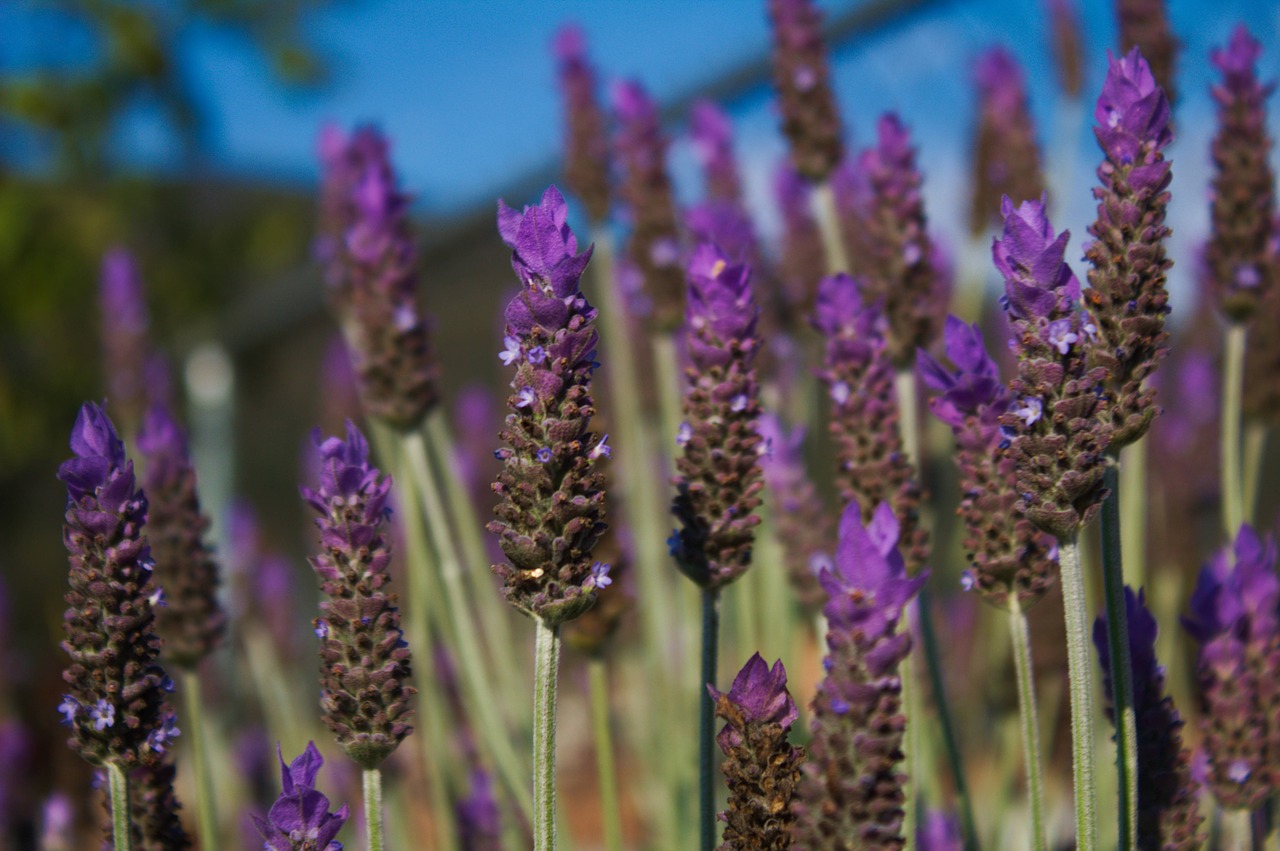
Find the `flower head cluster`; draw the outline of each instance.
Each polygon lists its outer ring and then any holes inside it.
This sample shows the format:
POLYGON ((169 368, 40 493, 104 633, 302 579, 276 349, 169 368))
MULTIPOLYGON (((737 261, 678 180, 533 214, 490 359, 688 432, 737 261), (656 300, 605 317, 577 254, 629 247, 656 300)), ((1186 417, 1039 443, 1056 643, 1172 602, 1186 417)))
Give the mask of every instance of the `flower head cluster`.
POLYGON ((669 332, 679 327, 684 309, 684 282, 681 264, 681 249, 674 197, 666 166, 667 142, 662 131, 657 106, 638 82, 629 81, 618 84, 613 91, 613 106, 618 125, 614 140, 615 155, 623 177, 619 189, 630 219, 631 229, 627 258, 640 273, 653 305, 651 318, 657 330, 669 332))
POLYGON ((147 415, 138 437, 138 446, 145 460, 144 487, 151 500, 148 533, 156 569, 156 580, 164 591, 165 604, 157 612, 157 630, 163 640, 161 656, 181 667, 191 669, 214 649, 225 633, 226 617, 217 598, 219 581, 218 567, 204 538, 210 522, 201 511, 196 489, 196 474, 189 457, 184 434, 167 409, 154 405, 147 415))
POLYGON ((1097 171, 1101 185, 1093 190, 1098 203, 1096 220, 1088 229, 1094 240, 1085 246, 1085 256, 1092 265, 1085 305, 1097 336, 1090 344, 1092 363, 1106 369, 1113 452, 1143 437, 1155 415, 1154 391, 1145 383, 1167 352, 1165 318, 1169 310, 1165 278, 1170 265, 1164 244, 1171 231, 1164 223, 1169 197, 1170 167, 1162 151, 1171 142, 1169 104, 1137 48, 1119 60, 1109 57, 1109 69, 1095 111, 1095 133, 1106 157, 1097 171))
POLYGON ((788 432, 779 417, 766 412, 760 418, 758 427, 763 443, 761 463, 772 520, 777 526, 778 538, 783 547, 788 578, 797 597, 806 609, 817 612, 825 601, 825 595, 817 579, 819 570, 831 563, 832 531, 827 511, 804 464, 804 427, 797 426, 788 432))
POLYGON ((833 403, 830 429, 836 441, 838 467, 835 480, 842 500, 857 502, 867 523, 880 502, 891 503, 900 524, 908 562, 914 568, 924 563, 928 554, 927 534, 918 521, 922 495, 910 459, 906 456, 899 427, 900 414, 896 395, 894 368, 888 356, 883 330, 884 320, 880 306, 866 303, 856 282, 844 274, 822 280, 812 322, 825 339, 824 366, 818 371, 833 403))
POLYGON ((946 354, 955 369, 948 369, 921 350, 917 368, 924 383, 938 394, 929 403, 934 415, 953 429, 957 444, 957 463, 962 497, 957 511, 964 525, 963 545, 971 564, 972 586, 991 604, 1006 608, 1008 595, 1015 594, 1023 607, 1038 601, 1055 582, 1054 541, 1031 524, 1020 505, 1013 460, 999 419, 1011 408, 1011 397, 1000 379, 996 364, 985 349, 978 327, 949 316, 945 328, 946 354))
POLYGON ((1004 47, 994 47, 982 54, 974 68, 981 104, 973 151, 972 200, 969 219, 971 232, 975 237, 983 234, 993 225, 1000 225, 1001 197, 1027 200, 1042 197, 1044 190, 1041 157, 1030 112, 1023 73, 1013 56, 1004 47))
POLYGON ((1067 96, 1074 99, 1078 97, 1083 87, 1083 74, 1084 56, 1078 11, 1070 0, 1047 0, 1047 6, 1053 31, 1053 50, 1061 88, 1067 96))
POLYGON ((779 272, 789 305, 803 317, 812 315, 819 284, 826 271, 825 258, 820 230, 812 212, 811 189, 801 175, 788 163, 782 163, 775 173, 773 185, 774 194, 782 219, 781 250, 779 260, 779 272))
POLYGON ((321 463, 319 488, 302 488, 303 499, 320 515, 315 521, 320 533, 321 552, 310 561, 329 600, 321 603, 321 617, 314 621, 320 646, 323 719, 347 754, 364 769, 376 768, 412 732, 410 698, 415 690, 409 683, 411 672, 410 652, 402 634, 396 595, 386 593, 391 552, 386 536, 390 511, 387 502, 392 482, 370 463, 368 443, 355 425, 348 421, 345 441, 333 436, 321 442, 318 429, 314 436, 321 463))
POLYGON ((1005 220, 1003 235, 993 243, 994 262, 1005 279, 1005 303, 1011 330, 1011 346, 1018 359, 1018 375, 1010 384, 1015 406, 1000 417, 1000 424, 1012 433, 1010 452, 1013 457, 1018 491, 1027 517, 1038 527, 1060 539, 1070 538, 1095 515, 1107 491, 1102 484, 1111 429, 1105 419, 1104 368, 1088 365, 1088 338, 1097 332, 1079 308, 1080 284, 1063 258, 1070 233, 1054 234, 1042 202, 1029 201, 1016 208, 1006 197, 1003 204, 1005 220))
POLYGON ((1234 30, 1226 48, 1213 51, 1212 62, 1223 73, 1223 81, 1211 90, 1218 107, 1218 129, 1211 146, 1215 169, 1210 213, 1211 234, 1206 253, 1210 281, 1222 310, 1231 322, 1244 322, 1252 316, 1263 297, 1276 286, 1275 251, 1272 246, 1273 224, 1276 211, 1275 178, 1269 162, 1272 141, 1268 133, 1265 102, 1274 88, 1274 83, 1263 84, 1258 78, 1255 67, 1262 48, 1242 25, 1234 30))
POLYGON ((788 733, 799 712, 787 688, 785 669, 780 659, 771 668, 757 652, 737 674, 728 693, 721 693, 708 683, 707 688, 715 704, 715 714, 726 722, 716 739, 726 758, 721 767, 729 790, 728 808, 719 818, 727 823, 719 851, 779 851, 792 847, 792 803, 804 756, 803 749, 788 744, 788 733))
POLYGON ((1125 54, 1137 47, 1149 63, 1159 86, 1165 93, 1171 103, 1177 99, 1174 83, 1174 75, 1178 42, 1172 33, 1168 18, 1166 0, 1116 0, 1116 10, 1121 49, 1125 54))
POLYGON ((130 773, 130 805, 133 833, 133 848, 137 851, 183 851, 192 847, 192 842, 182 824, 180 813, 182 808, 174 790, 176 768, 171 755, 167 754, 156 764, 139 766, 130 773))
POLYGON ((921 191, 922 180, 907 129, 894 113, 886 113, 877 124, 877 145, 860 153, 857 166, 870 193, 870 203, 858 222, 859 235, 855 269, 868 300, 881 302, 887 322, 886 342, 890 359, 899 369, 911 363, 917 348, 930 346, 943 316, 947 297, 939 294, 921 191))
POLYGON ((828 624, 828 654, 822 663, 826 672, 813 701, 812 739, 795 806, 797 848, 815 851, 856 836, 862 848, 899 849, 905 845, 903 811, 905 778, 899 767, 906 721, 901 706, 902 679, 898 670, 911 648, 910 632, 901 628, 904 609, 925 582, 926 572, 910 579, 898 548, 899 526, 888 503, 877 507, 865 528, 858 507, 851 503, 843 512, 834 566, 819 577, 830 598, 824 609, 828 624))
POLYGON ((566 25, 556 33, 553 44, 560 84, 565 100, 565 182, 584 204, 592 221, 599 222, 608 218, 610 206, 609 151, 607 131, 607 116, 597 100, 597 72, 589 62, 584 34, 577 26, 566 25))
POLYGON ((251 817, 265 841, 264 848, 268 851, 342 851, 343 845, 335 838, 349 817, 348 808, 345 804, 336 812, 329 812, 330 803, 327 797, 315 788, 317 774, 323 763, 323 759, 313 742, 309 742, 306 750, 289 764, 285 764, 282 754, 277 747, 281 770, 282 793, 272 805, 265 820, 257 816, 251 817))
POLYGON ((326 166, 325 186, 346 186, 348 194, 338 222, 341 238, 334 262, 340 270, 331 275, 341 282, 334 303, 353 361, 363 404, 370 414, 399 429, 415 426, 437 401, 435 369, 429 350, 427 329, 416 305, 418 255, 407 217, 409 198, 397 189, 395 174, 388 159, 386 142, 372 130, 363 129, 344 144, 326 143, 326 166), (358 174, 347 171, 362 166, 358 174))
POLYGON ((598 341, 594 324, 597 314, 580 291, 579 280, 591 256, 591 248, 578 254, 576 238, 566 223, 567 209, 562 195, 551 186, 538 203, 518 213, 499 202, 498 228, 504 241, 512 250, 512 264, 523 286, 507 307, 504 361, 515 367, 509 413, 501 435, 505 446, 496 452, 504 464, 493 487, 500 500, 490 527, 510 563, 493 566, 503 583, 506 599, 516 608, 553 626, 581 614, 594 603, 598 585, 593 569, 592 549, 604 531, 604 477, 600 467, 611 451, 605 439, 589 430, 595 410, 590 388, 598 341))
MULTIPOLYGON (((1200 830, 1201 818, 1198 805, 1199 787, 1192 776, 1190 753, 1182 744, 1180 731, 1183 723, 1171 697, 1165 695, 1164 669, 1158 664, 1155 654, 1157 623, 1145 604, 1144 594, 1125 587, 1125 598, 1137 727, 1138 731, 1138 848, 1153 851, 1191 851, 1202 848, 1205 840, 1200 830)), ((1107 641, 1107 621, 1104 615, 1095 622, 1093 637, 1104 670, 1104 684, 1108 700, 1107 712, 1114 725, 1113 687, 1107 641)))
POLYGON ((682 527, 670 537, 671 550, 681 570, 702 588, 718 588, 736 579, 749 567, 762 485, 759 457, 760 437, 755 426, 760 413, 758 380, 753 363, 762 341, 757 331, 758 309, 752 293, 749 266, 730 264, 718 247, 702 243, 689 261, 686 336, 690 362, 683 408, 687 428, 681 457, 677 459, 677 493, 672 509, 682 527))
POLYGON ((127 249, 117 247, 108 251, 102 258, 100 286, 104 364, 112 408, 118 411, 127 434, 136 426, 143 412, 147 390, 147 366, 151 353, 148 338, 149 319, 141 277, 134 257, 127 249))
POLYGON ((71 435, 72 458, 61 465, 57 476, 67 486, 68 498, 63 535, 70 559, 68 606, 64 621, 65 639, 62 645, 72 660, 62 676, 70 689, 57 709, 72 730, 71 747, 93 766, 116 764, 128 770, 140 765, 158 765, 166 737, 166 718, 172 718, 165 695, 172 683, 156 662, 160 643, 155 631, 153 564, 143 530, 147 514, 147 499, 135 485, 134 471, 112 423, 100 407, 90 402, 81 408, 71 435))
POLYGON ((812 0, 769 0, 768 9, 772 25, 774 81, 782 120, 782 131, 789 141, 792 161, 797 171, 811 182, 817 183, 825 180, 843 157, 843 128, 831 84, 825 44, 821 28, 822 17, 812 0))
POLYGON ((1207 783, 1224 809, 1254 809, 1280 788, 1280 577, 1276 571, 1276 545, 1247 525, 1240 528, 1231 553, 1221 552, 1202 570, 1190 603, 1191 613, 1182 623, 1199 645, 1197 672, 1203 713, 1201 728, 1209 766, 1207 783))

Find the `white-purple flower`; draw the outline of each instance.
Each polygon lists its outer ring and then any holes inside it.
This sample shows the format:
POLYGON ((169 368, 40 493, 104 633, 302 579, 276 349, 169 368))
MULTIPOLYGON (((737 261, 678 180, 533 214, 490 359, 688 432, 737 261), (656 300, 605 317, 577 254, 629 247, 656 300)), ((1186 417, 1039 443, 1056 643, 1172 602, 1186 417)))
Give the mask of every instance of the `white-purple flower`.
POLYGON ((1072 321, 1068 318, 1063 318, 1050 323, 1048 329, 1048 343, 1057 350, 1059 354, 1065 355, 1069 352, 1071 345, 1077 342, 1079 337, 1072 329, 1072 321))
POLYGON ((503 340, 504 349, 499 356, 504 365, 510 365, 520 358, 521 354, 521 347, 520 340, 513 336, 505 336, 503 340))
POLYGON ((589 453, 590 460, 597 460, 602 457, 610 459, 612 450, 607 442, 609 437, 608 433, 605 433, 597 444, 589 453))
POLYGON ((591 566, 591 572, 590 581, 593 586, 599 589, 605 588, 611 585, 613 581, 609 576, 610 564, 597 561, 591 566))
POLYGON ((90 709, 89 714, 90 720, 95 731, 100 732, 114 725, 115 719, 115 707, 104 698, 98 700, 96 704, 90 709))
POLYGON ((1014 409, 1013 413, 1021 419, 1022 419, 1026 427, 1029 427, 1042 418, 1043 410, 1043 401, 1037 397, 1029 397, 1024 399, 1020 405, 1014 409))
POLYGON ((515 406, 519 408, 531 407, 536 400, 536 395, 532 387, 528 386, 524 386, 517 395, 515 406))
POLYGON ((545 361, 546 357, 546 350, 541 345, 536 345, 529 350, 527 357, 529 363, 537 365, 545 361))
POLYGON ((62 723, 69 725, 72 724, 81 707, 78 701, 70 695, 64 695, 62 702, 58 705, 57 709, 64 717, 62 723))

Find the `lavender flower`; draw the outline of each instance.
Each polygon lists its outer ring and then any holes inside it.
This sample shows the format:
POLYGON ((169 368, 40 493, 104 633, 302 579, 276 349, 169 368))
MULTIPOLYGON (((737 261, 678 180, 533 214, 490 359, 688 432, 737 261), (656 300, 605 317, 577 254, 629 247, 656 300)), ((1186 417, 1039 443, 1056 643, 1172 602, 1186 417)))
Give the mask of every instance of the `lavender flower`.
POLYGON ((789 304, 805 317, 812 314, 819 284, 826 270, 821 233, 813 214, 810 188, 801 175, 790 164, 784 163, 775 172, 773 189, 782 220, 781 255, 779 261, 779 271, 789 304))
POLYGON ((1218 129, 1211 147, 1215 167, 1210 215, 1211 235, 1206 253, 1210 281, 1225 315, 1233 322, 1246 322, 1255 312, 1261 299, 1275 286, 1275 254, 1271 244, 1276 211, 1274 174, 1268 162, 1272 143, 1267 131, 1265 102, 1275 85, 1258 81, 1255 65, 1262 49, 1243 25, 1236 27, 1226 48, 1213 51, 1211 61, 1223 73, 1223 81, 1211 90, 1218 107, 1218 129))
POLYGON ((653 305, 650 319, 655 329, 669 333, 678 327, 683 317, 684 283, 680 260, 680 242, 673 194, 666 168, 666 140, 663 134, 656 105, 637 81, 617 83, 613 91, 613 107, 618 125, 614 140, 615 155, 623 177, 619 189, 632 225, 628 246, 628 259, 639 272, 653 305))
POLYGON ((915 847, 920 851, 962 851, 964 846, 960 833, 959 821, 951 814, 940 810, 930 810, 925 815, 924 822, 917 830, 915 847))
POLYGON ((1106 493, 1102 480, 1112 430, 1100 417, 1106 405, 1101 389, 1107 370, 1087 364, 1088 346, 1076 341, 1064 353, 1049 340, 1056 323, 1065 320, 1080 342, 1086 335, 1086 323, 1078 305, 1081 287, 1063 257, 1070 233, 1054 234, 1042 202, 1028 201, 1017 208, 1006 198, 1003 203, 1005 233, 992 244, 995 264, 1005 278, 1006 292, 1004 299, 1012 333, 1011 346, 1018 359, 1018 375, 1010 384, 1016 408, 1000 416, 1000 424, 1012 432, 1011 447, 1021 504, 1033 524, 1060 539, 1070 538, 1095 515, 1106 493))
POLYGON ((1127 54, 1136 47, 1149 62, 1155 78, 1171 103, 1177 100, 1174 79, 1176 56, 1179 45, 1170 28, 1165 0, 1116 0, 1116 9, 1121 51, 1127 54))
POLYGON ((985 233, 991 226, 1000 224, 1001 198, 1005 196, 1021 200, 1038 198, 1045 194, 1041 158, 1029 109, 1023 72, 1013 56, 1004 47, 995 47, 984 52, 975 65, 975 77, 981 102, 980 112, 973 150, 972 203, 969 220, 971 234, 976 237, 985 233))
POLYGON ((957 446, 956 460, 962 496, 958 512, 964 527, 963 546, 971 565, 972 586, 990 603, 1001 608, 1007 607, 1009 594, 1016 594, 1023 609, 1042 598, 1056 580, 1053 539, 1030 524, 1020 503, 1013 458, 999 420, 1011 407, 1011 397, 999 377, 998 367, 985 349, 979 328, 949 316, 945 328, 946 354, 956 368, 951 371, 921 350, 918 357, 918 371, 924 383, 937 393, 929 402, 933 414, 954 430, 957 446))
POLYGON ((102 318, 102 334, 104 361, 109 397, 128 432, 135 428, 145 408, 148 384, 147 367, 151 355, 148 337, 149 320, 142 280, 134 256, 124 247, 116 247, 109 250, 102 258, 99 295, 102 318))
POLYGON ((578 253, 576 238, 566 223, 567 209, 559 191, 550 186, 537 204, 519 213, 499 202, 498 227, 504 241, 512 250, 512 264, 523 286, 506 310, 506 336, 514 338, 524 353, 541 345, 549 356, 535 365, 529 358, 518 361, 511 388, 533 387, 537 398, 533 405, 517 408, 514 394, 508 401, 511 410, 501 435, 505 447, 497 452, 504 465, 493 488, 501 499, 488 530, 496 534, 510 564, 494 565, 494 572, 503 580, 505 598, 515 607, 553 627, 580 614, 595 602, 592 549, 605 530, 603 456, 592 452, 602 440, 589 429, 595 410, 590 389, 598 339, 594 324, 597 313, 580 292, 579 281, 593 249, 578 253))
POLYGON ((757 333, 758 310, 751 291, 749 266, 731 264, 717 248, 703 243, 694 253, 689 265, 686 335, 690 361, 683 410, 691 431, 677 462, 677 493, 671 509, 682 526, 670 539, 672 554, 681 570, 702 588, 719 588, 738 578, 749 566, 762 484, 758 448, 760 440, 755 425, 759 415, 759 388, 753 362, 762 342, 757 333))
POLYGON ((698 100, 690 108, 689 131, 695 153, 705 174, 706 196, 709 201, 727 202, 739 208, 743 202, 743 191, 733 150, 733 126, 728 116, 716 103, 706 100, 698 100))
POLYGON ((857 271, 867 300, 882 303, 887 324, 886 339, 889 357, 899 369, 911 363, 917 348, 930 346, 942 318, 935 308, 946 302, 935 297, 937 286, 931 254, 933 244, 927 232, 920 177, 907 130, 895 113, 886 113, 877 124, 877 144, 859 155, 858 166, 872 196, 870 206, 859 222, 861 234, 857 271))
POLYGON ((812 740, 793 811, 796 817, 795 848, 808 851, 833 847, 832 842, 857 837, 862 848, 901 848, 906 843, 903 834, 904 774, 899 770, 906 719, 902 715, 900 666, 911 650, 910 632, 900 628, 905 606, 924 584, 927 572, 908 579, 904 561, 897 548, 899 525, 889 504, 878 505, 868 526, 862 526, 859 506, 851 502, 842 515, 835 565, 819 577, 830 598, 824 610, 828 622, 826 671, 813 702, 812 740))
POLYGON ((180 815, 181 807, 174 790, 176 770, 172 756, 167 754, 155 766, 143 765, 130 772, 130 806, 135 851, 181 851, 192 847, 192 841, 183 827, 180 815))
POLYGON ((323 126, 319 135, 317 152, 322 165, 318 215, 318 233, 312 253, 324 270, 328 296, 335 311, 342 315, 347 308, 351 295, 349 270, 343 259, 347 232, 357 217, 355 191, 368 169, 381 167, 388 159, 388 141, 372 126, 357 127, 349 136, 332 124, 323 126))
POLYGON ((753 655, 737 675, 728 693, 721 693, 710 684, 706 687, 715 704, 715 714, 726 722, 716 739, 727 758, 721 765, 729 790, 728 809, 718 817, 725 822, 724 841, 718 851, 780 851, 792 846, 792 801, 799 778, 805 751, 788 743, 788 733, 799 713, 786 685, 786 671, 780 659, 771 669, 758 653, 753 655))
MULTIPOLYGON (((415 301, 418 256, 407 218, 408 197, 398 190, 395 175, 387 157, 387 144, 371 130, 359 131, 347 145, 366 151, 358 156, 353 150, 346 157, 325 161, 330 172, 340 163, 362 160, 363 169, 351 184, 338 260, 342 267, 343 295, 334 301, 352 358, 364 406, 370 414, 401 430, 416 426, 436 402, 435 369, 429 352, 426 326, 420 316, 415 301)), ((346 182, 352 175, 329 175, 325 184, 346 182)))
POLYGON ((1109 69, 1095 112, 1095 133, 1106 157, 1096 172, 1102 185, 1093 191, 1098 202, 1097 219, 1088 229, 1095 240, 1085 245, 1085 256, 1092 265, 1085 302, 1093 328, 1089 348, 1092 364, 1106 369, 1107 414, 1112 429, 1111 448, 1113 453, 1143 437, 1156 413, 1153 389, 1144 384, 1167 353, 1165 317, 1169 311, 1165 277, 1171 264, 1163 245, 1171 230, 1164 223, 1169 198, 1170 166, 1161 152, 1173 139, 1169 130, 1169 105, 1137 48, 1119 61, 1109 56, 1109 69))
POLYGON ((63 537, 71 560, 63 648, 72 659, 63 676, 70 689, 60 708, 73 732, 68 745, 90 764, 101 767, 113 762, 128 771, 139 765, 157 765, 160 754, 149 741, 170 713, 163 686, 167 678, 156 662, 160 643, 154 631, 152 564, 143 531, 147 510, 147 499, 135 486, 135 474, 113 425, 99 406, 89 402, 81 408, 71 435, 73 458, 60 466, 57 477, 67 486, 68 498, 63 537))
POLYGON ((1078 11, 1071 0, 1046 0, 1047 7, 1053 32, 1053 50, 1061 88, 1067 96, 1074 99, 1078 97, 1083 87, 1083 72, 1084 56, 1078 11))
POLYGON ((264 847, 268 851, 342 851, 343 844, 334 839, 349 817, 348 807, 344 804, 337 812, 329 812, 330 803, 327 797, 315 788, 316 777, 324 761, 312 741, 303 753, 286 766, 278 746, 277 751, 281 768, 282 793, 272 805, 265 819, 253 815, 253 820, 265 842, 264 847))
POLYGON ((578 27, 570 25, 558 29, 553 44, 559 80, 565 102, 565 180, 572 192, 582 200, 593 222, 602 222, 608 217, 610 205, 609 154, 606 115, 598 102, 596 72, 588 60, 584 35, 578 27))
MULTIPOLYGON (((1202 820, 1198 806, 1199 785, 1192 779, 1190 752, 1182 745, 1180 731, 1183 723, 1170 697, 1165 695, 1164 669, 1158 665, 1155 654, 1156 621, 1146 606, 1143 593, 1125 587, 1125 598, 1129 642, 1133 671, 1134 705, 1139 733, 1138 750, 1138 848, 1142 851, 1192 851, 1203 847, 1205 838, 1199 829, 1202 820)), ((1107 641, 1107 621, 1104 615, 1095 622, 1093 637, 1104 670, 1104 685, 1108 701, 1107 714, 1114 724, 1112 681, 1107 641)))
POLYGON ((843 156, 842 129, 840 117, 831 85, 825 45, 821 29, 821 14, 811 0, 769 0, 768 6, 773 38, 773 73, 782 121, 782 131, 789 141, 792 161, 797 171, 812 183, 825 181, 843 156))
POLYGON ((1276 547, 1272 538, 1261 539, 1255 530, 1245 524, 1236 537, 1231 555, 1223 550, 1202 570, 1190 603, 1191 614, 1182 623, 1199 645, 1197 672, 1202 706, 1201 729, 1209 764, 1207 783, 1223 808, 1254 810, 1280 788, 1280 577, 1276 572, 1276 547))
POLYGON ((301 488, 302 497, 320 516, 316 519, 322 551, 310 561, 329 600, 321 604, 322 619, 327 628, 320 644, 322 718, 346 753, 365 770, 375 769, 411 731, 409 699, 416 690, 407 683, 411 673, 410 652, 402 633, 396 595, 385 593, 391 553, 386 537, 391 480, 370 464, 368 443, 357 427, 348 420, 346 441, 334 437, 321 441, 318 430, 312 435, 322 462, 319 489, 301 488))
POLYGON ((817 612, 825 601, 825 594, 817 580, 819 569, 831 564, 832 530, 827 511, 804 465, 804 426, 796 426, 788 432, 779 417, 766 412, 759 419, 758 428, 762 441, 761 467, 766 484, 772 520, 777 525, 778 537, 783 547, 788 578, 799 601, 806 609, 817 612))
POLYGON ((503 849, 501 817, 497 801, 492 788, 492 780, 486 772, 477 768, 471 772, 468 794, 457 804, 457 820, 459 833, 460 851, 499 851, 503 849))
POLYGON ((866 304, 854 280, 843 274, 823 279, 814 313, 814 325, 825 338, 824 367, 818 372, 833 401, 830 429, 836 441, 837 461, 836 484, 843 502, 857 502, 867 523, 880 502, 890 502, 901 526, 908 562, 914 569, 927 560, 928 536, 919 523, 921 491, 910 462, 904 451, 900 431, 893 365, 889 359, 883 333, 883 315, 879 306, 866 304))
POLYGON ((183 668, 192 669, 214 649, 225 633, 226 617, 217 599, 218 568, 204 539, 210 521, 201 512, 196 490, 196 475, 190 461, 184 434, 166 409, 156 406, 148 412, 137 441, 146 463, 144 486, 152 501, 148 528, 156 570, 156 579, 165 592, 166 604, 156 614, 157 630, 163 640, 161 657, 183 668))

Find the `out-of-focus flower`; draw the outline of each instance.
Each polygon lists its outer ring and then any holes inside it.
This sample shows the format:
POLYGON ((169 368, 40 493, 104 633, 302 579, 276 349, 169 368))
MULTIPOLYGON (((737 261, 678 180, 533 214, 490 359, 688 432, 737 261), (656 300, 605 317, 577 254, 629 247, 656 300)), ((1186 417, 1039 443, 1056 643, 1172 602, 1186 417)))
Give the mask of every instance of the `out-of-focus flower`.
POLYGON ((1039 198, 1045 193, 1041 157, 1029 108, 1023 72, 1013 56, 1004 47, 994 47, 983 53, 975 64, 975 76, 981 104, 973 150, 972 199, 969 221, 971 234, 976 237, 1001 224, 1001 199, 1006 196, 1020 202, 1039 198))
POLYGON ((607 129, 607 116, 597 100, 597 75, 587 56, 585 36, 579 27, 567 24, 557 31, 553 43, 559 81, 564 98, 565 126, 565 180, 569 188, 584 204, 592 221, 601 223, 608 217, 610 205, 609 148, 607 129))
POLYGON ((769 0, 768 7, 772 27, 774 81, 782 122, 782 130, 789 142, 792 161, 797 171, 811 182, 824 182, 843 156, 842 124, 831 85, 826 46, 821 29, 822 17, 812 0, 769 0))
POLYGON ((766 484, 766 496, 779 541, 783 547, 789 581, 802 605, 816 613, 825 601, 825 595, 817 579, 819 568, 830 565, 833 544, 830 520, 815 486, 804 465, 803 451, 805 431, 802 425, 788 431, 778 417, 766 412, 760 418, 758 427, 763 443, 760 463, 766 484))
POLYGON ((1150 64, 1156 80, 1172 104, 1178 99, 1174 83, 1175 66, 1179 45, 1170 28, 1165 0, 1116 0, 1116 9, 1121 51, 1126 54, 1137 47, 1150 64))

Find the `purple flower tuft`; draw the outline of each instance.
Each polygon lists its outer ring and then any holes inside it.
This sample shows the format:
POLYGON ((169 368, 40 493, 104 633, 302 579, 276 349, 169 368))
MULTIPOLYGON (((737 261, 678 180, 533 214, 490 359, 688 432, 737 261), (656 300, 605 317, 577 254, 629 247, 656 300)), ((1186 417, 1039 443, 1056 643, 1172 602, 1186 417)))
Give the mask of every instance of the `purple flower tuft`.
POLYGON ((969 220, 971 233, 976 237, 986 233, 991 226, 1000 224, 1002 198, 1006 196, 1022 201, 1042 197, 1045 187, 1041 164, 1041 157, 1030 112, 1023 73, 1015 58, 1004 47, 994 47, 984 52, 975 63, 974 72, 981 103, 973 151, 972 197, 969 220))
POLYGON ((608 217, 610 205, 609 152, 606 116, 597 99, 597 76, 587 56, 585 36, 579 27, 569 25, 559 28, 552 42, 559 80, 564 97, 565 117, 565 180, 571 191, 582 200, 593 222, 602 222, 608 217))
POLYGON ((114 247, 102 257, 99 295, 102 319, 102 336, 104 361, 109 397, 128 434, 136 427, 142 415, 149 389, 147 370, 152 353, 148 337, 149 321, 143 284, 136 260, 128 250, 122 247, 114 247))
POLYGON ((327 797, 315 788, 315 781, 323 760, 313 742, 309 742, 305 752, 286 766, 278 746, 277 750, 281 769, 282 793, 272 805, 265 819, 253 815, 254 823, 265 841, 264 848, 268 851, 341 851, 343 846, 335 838, 349 817, 348 807, 344 805, 336 812, 329 812, 330 803, 327 797))
POLYGON ((1176 56, 1179 45, 1170 28, 1165 0, 1116 0, 1116 10, 1121 49, 1125 54, 1136 48, 1140 50, 1150 63, 1155 79, 1172 104, 1175 100, 1174 75, 1176 56))
POLYGON ((840 117, 831 85, 825 45, 821 29, 822 16, 812 0, 769 0, 768 8, 773 38, 773 72, 783 132, 789 141, 792 161, 797 171, 811 182, 824 182, 843 157, 842 130, 840 117))

